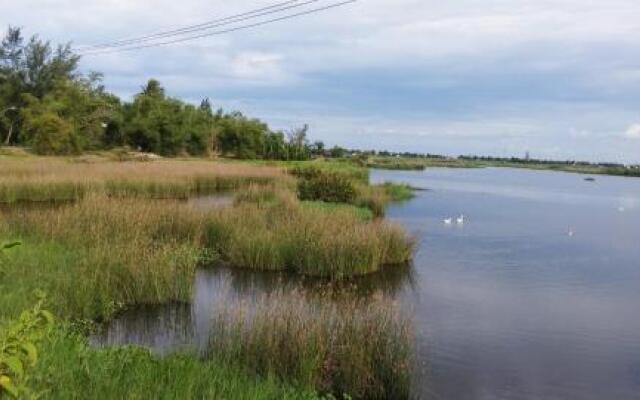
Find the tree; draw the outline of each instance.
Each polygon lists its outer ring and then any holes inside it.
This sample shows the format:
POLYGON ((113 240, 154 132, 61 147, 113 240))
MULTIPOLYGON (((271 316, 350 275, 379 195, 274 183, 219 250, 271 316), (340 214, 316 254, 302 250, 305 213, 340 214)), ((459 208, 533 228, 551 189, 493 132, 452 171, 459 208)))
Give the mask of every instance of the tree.
POLYGON ((136 95, 131 107, 127 107, 126 128, 127 141, 133 146, 142 150, 167 155, 175 155, 182 150, 183 139, 180 120, 182 109, 182 102, 165 97, 165 91, 157 80, 151 79, 138 95, 136 95))
POLYGON ((265 150, 264 157, 267 159, 271 159, 278 160, 285 159, 287 155, 287 145, 284 138, 284 134, 281 132, 267 132, 265 139, 265 150))
POLYGON ((256 119, 249 119, 239 112, 233 112, 222 117, 219 123, 218 141, 221 151, 225 154, 233 155, 242 159, 264 157, 265 153, 266 144, 265 140, 269 131, 267 125, 256 119))
POLYGON ((324 155, 325 147, 324 143, 321 141, 316 141, 310 146, 310 150, 312 154, 317 155, 324 155))
POLYGON ((346 152, 346 150, 338 146, 334 146, 330 151, 331 157, 336 158, 341 158, 345 156, 346 152))
POLYGON ((80 148, 72 124, 58 115, 49 104, 44 103, 32 95, 26 94, 25 101, 29 106, 24 108, 22 112, 25 142, 32 147, 35 152, 39 154, 49 154, 60 155, 77 153, 80 148))
MULTIPOLYGON (((49 42, 43 42, 35 35, 25 44, 20 28, 9 27, 8 31, 0 43, 0 107, 14 107, 21 109, 25 106, 24 99, 24 94, 30 94, 38 99, 42 99, 53 91, 56 86, 63 81, 72 81, 80 76, 76 73, 79 57, 73 53, 69 44, 57 47, 54 52, 49 42)), ((18 113, 19 118, 8 120, 6 116, 0 120, 3 130, 15 132, 9 139, 13 143, 20 143, 22 113, 18 113)))
POLYGON ((289 133, 289 139, 288 143, 289 151, 288 159, 293 160, 305 160, 310 158, 310 150, 308 144, 307 133, 309 128, 306 123, 303 127, 294 129, 289 133))

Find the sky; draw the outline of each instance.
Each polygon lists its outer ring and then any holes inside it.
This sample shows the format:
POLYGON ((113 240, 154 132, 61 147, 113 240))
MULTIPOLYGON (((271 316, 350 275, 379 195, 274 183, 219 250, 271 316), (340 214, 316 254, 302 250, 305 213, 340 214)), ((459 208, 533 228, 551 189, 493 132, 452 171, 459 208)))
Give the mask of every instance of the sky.
MULTIPOLYGON (((214 105, 264 119, 275 129, 290 129, 308 122, 312 139, 353 148, 447 154, 476 154, 500 156, 524 156, 527 151, 532 157, 640 163, 640 2, 633 0, 361 0, 343 7, 251 29, 201 39, 178 45, 83 57, 81 70, 104 72, 107 89, 129 100, 149 78, 159 79, 169 94, 195 103, 208 96, 214 105)), ((76 46, 100 43, 199 23, 274 4, 278 0, 145 0, 0 0, 0 26, 22 26, 28 35, 36 33, 54 43, 71 41, 76 46)), ((318 0, 320 6, 334 1, 318 0)))

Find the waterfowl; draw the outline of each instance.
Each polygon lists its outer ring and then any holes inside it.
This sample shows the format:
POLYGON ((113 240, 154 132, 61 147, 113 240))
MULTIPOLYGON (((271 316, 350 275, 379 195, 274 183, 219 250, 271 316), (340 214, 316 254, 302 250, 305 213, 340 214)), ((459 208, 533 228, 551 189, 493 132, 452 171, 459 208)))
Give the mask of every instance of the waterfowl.
POLYGON ((443 221, 444 224, 448 225, 452 224, 453 219, 451 218, 445 218, 443 221))
POLYGON ((456 220, 458 224, 464 224, 465 220, 465 219, 464 215, 461 214, 456 220))

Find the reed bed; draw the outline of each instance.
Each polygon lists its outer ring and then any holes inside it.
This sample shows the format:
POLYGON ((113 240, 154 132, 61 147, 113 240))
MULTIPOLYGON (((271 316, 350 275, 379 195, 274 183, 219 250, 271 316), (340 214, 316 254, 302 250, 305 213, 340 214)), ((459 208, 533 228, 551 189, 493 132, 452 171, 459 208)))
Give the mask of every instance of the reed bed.
POLYGON ((401 310, 395 302, 381 295, 375 296, 373 300, 365 301, 343 293, 338 296, 334 293, 311 294, 298 290, 288 291, 280 290, 257 297, 254 301, 222 305, 213 316, 215 330, 206 352, 211 358, 242 367, 265 376, 275 376, 283 380, 314 388, 322 393, 359 399, 409 399, 411 370, 412 338, 412 323, 408 315, 401 310))
POLYGON ((147 350, 133 347, 98 349, 89 346, 83 336, 77 334, 67 324, 63 324, 51 334, 40 352, 37 366, 29 383, 40 398, 51 399, 220 399, 247 400, 312 400, 321 398, 311 389, 287 384, 274 378, 262 378, 220 361, 202 359, 194 354, 174 354, 160 358, 152 356, 147 350))
POLYGON ((187 302, 190 298, 192 282, 195 270, 204 253, 200 245, 203 229, 197 213, 178 202, 150 201, 135 199, 111 199, 95 193, 78 202, 64 207, 48 209, 22 209, 3 214, 0 226, 0 237, 20 238, 24 245, 9 254, 11 260, 5 281, 12 282, 11 288, 0 295, 0 303, 14 305, 8 310, 18 310, 23 306, 21 298, 35 288, 40 288, 49 293, 56 314, 72 317, 99 319, 107 318, 124 305, 143 304, 155 304, 173 300, 187 302))
POLYGON ((232 209, 224 210, 212 214, 207 225, 208 246, 216 250, 229 263, 238 267, 260 270, 286 270, 306 275, 338 279, 375 272, 385 265, 406 263, 412 258, 413 242, 399 225, 380 220, 364 220, 361 214, 350 208, 338 207, 333 208, 301 206, 292 193, 284 191, 262 191, 252 189, 251 195, 242 194, 238 197, 245 200, 232 209), (271 202, 265 202, 263 198, 272 198, 271 202))
POLYGON ((109 195, 123 197, 186 198, 192 195, 210 194, 221 191, 234 189, 252 183, 267 183, 277 179, 286 180, 286 175, 281 169, 247 164, 196 161, 115 162, 75 163, 64 159, 37 158, 39 159, 13 159, 0 161, 0 203, 13 203, 23 201, 63 201, 76 200, 91 192, 102 192, 109 195))
POLYGON ((399 226, 380 220, 365 220, 351 209, 306 207, 298 202, 293 191, 279 185, 271 185, 269 189, 251 187, 239 194, 240 202, 230 209, 200 210, 178 201, 110 197, 97 193, 92 193, 69 205, 53 208, 16 208, 0 214, 0 237, 22 240, 25 244, 11 254, 13 266, 7 273, 18 289, 4 290, 0 297, 0 305, 14 304, 16 309, 26 308, 20 299, 32 289, 41 288, 52 294, 55 311, 60 315, 97 319, 108 318, 122 306, 189 300, 193 277, 198 266, 221 259, 236 267, 258 270, 286 270, 305 275, 338 279, 375 272, 387 264, 400 264, 408 261, 412 254, 412 242, 399 226))

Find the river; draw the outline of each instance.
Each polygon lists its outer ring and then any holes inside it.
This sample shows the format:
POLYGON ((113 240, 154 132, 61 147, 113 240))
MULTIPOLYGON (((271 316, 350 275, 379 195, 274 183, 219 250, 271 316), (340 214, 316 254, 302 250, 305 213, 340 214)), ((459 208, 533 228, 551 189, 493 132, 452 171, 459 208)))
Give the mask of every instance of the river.
MULTIPOLYGON (((412 200, 390 206, 387 217, 404 225, 419 241, 412 267, 392 270, 363 279, 362 288, 379 288, 404 300, 414 316, 417 342, 416 398, 436 399, 640 399, 640 179, 600 176, 592 183, 579 174, 499 168, 478 169, 429 169, 425 171, 372 171, 372 182, 401 181, 421 189, 412 200), (456 216, 465 215, 464 224, 456 223, 456 216), (443 221, 453 216, 451 225, 443 221)), ((299 284, 301 279, 280 274, 258 273, 225 269, 198 272, 192 305, 173 305, 130 312, 114 322, 96 341, 105 344, 134 343, 149 346, 160 352, 191 345, 202 346, 212 329, 207 317, 220 299, 242 298, 286 284, 299 284)))

